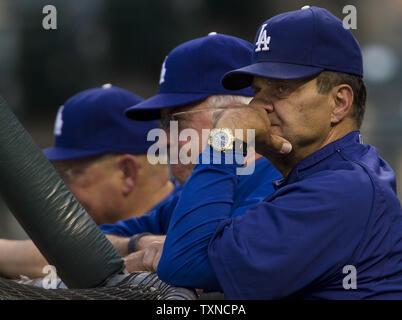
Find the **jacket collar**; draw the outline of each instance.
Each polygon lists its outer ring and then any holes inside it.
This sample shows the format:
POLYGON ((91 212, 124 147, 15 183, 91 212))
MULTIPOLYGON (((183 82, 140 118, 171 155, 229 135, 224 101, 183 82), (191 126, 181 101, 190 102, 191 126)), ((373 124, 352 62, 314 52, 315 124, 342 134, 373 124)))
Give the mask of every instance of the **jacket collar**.
POLYGON ((359 129, 354 131, 350 132, 343 137, 326 145, 320 149, 303 159, 292 169, 290 173, 287 177, 273 182, 274 189, 277 189, 288 183, 290 181, 294 181, 298 176, 300 172, 314 166, 323 160, 330 156, 336 152, 339 152, 346 147, 350 145, 358 143, 362 143, 362 139, 359 129))

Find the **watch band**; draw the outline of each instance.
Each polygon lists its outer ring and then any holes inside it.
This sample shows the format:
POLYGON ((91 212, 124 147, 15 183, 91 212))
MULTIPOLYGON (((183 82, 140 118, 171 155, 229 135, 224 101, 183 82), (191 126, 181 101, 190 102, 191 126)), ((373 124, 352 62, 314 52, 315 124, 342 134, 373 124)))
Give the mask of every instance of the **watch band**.
POLYGON ((233 143, 233 150, 236 151, 240 151, 244 153, 242 154, 246 154, 247 152, 247 143, 241 140, 236 138, 233 143))
POLYGON ((137 251, 137 244, 140 238, 144 236, 145 236, 153 234, 149 232, 143 232, 145 233, 140 233, 133 235, 130 239, 128 243, 127 249, 128 253, 129 254, 133 252, 137 251))

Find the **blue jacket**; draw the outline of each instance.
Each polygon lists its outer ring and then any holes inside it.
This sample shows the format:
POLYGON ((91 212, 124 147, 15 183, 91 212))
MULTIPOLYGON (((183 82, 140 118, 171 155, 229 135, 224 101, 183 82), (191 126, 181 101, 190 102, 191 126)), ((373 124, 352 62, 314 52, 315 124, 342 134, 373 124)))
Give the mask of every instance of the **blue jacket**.
MULTIPOLYGON (((148 232, 155 234, 165 234, 167 233, 171 217, 176 206, 177 202, 180 197, 183 187, 177 183, 173 192, 166 198, 151 210, 143 216, 131 218, 126 220, 120 221, 114 224, 104 224, 99 227, 104 233, 117 235, 125 237, 131 236, 137 233, 148 232)), ((266 195, 274 191, 272 182, 280 178, 280 174, 267 159, 261 158, 255 162, 255 167, 253 175, 247 175, 239 176, 239 180, 234 203, 233 217, 242 214, 250 207, 254 205, 266 197, 266 195)))
POLYGON ((302 160, 287 177, 275 183, 276 191, 259 204, 248 210, 244 215, 232 218, 232 205, 238 181, 235 174, 236 165, 197 165, 190 178, 174 213, 158 269, 160 278, 172 285, 180 285, 215 290, 221 288, 229 299, 277 299, 281 298, 326 299, 402 299, 402 211, 396 192, 395 175, 387 163, 380 158, 374 147, 359 143, 360 133, 355 131, 326 146, 302 160), (343 268, 351 266, 356 270, 356 289, 347 285, 350 274, 343 268), (199 199, 212 194, 206 207, 199 199), (186 201, 190 193, 193 201, 186 201))

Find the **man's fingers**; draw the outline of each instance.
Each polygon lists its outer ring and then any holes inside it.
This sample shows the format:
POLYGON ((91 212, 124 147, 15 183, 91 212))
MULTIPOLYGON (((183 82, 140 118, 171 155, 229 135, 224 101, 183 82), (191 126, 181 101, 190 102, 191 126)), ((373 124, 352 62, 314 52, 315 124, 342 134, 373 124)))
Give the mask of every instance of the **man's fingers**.
POLYGON ((143 264, 146 270, 149 271, 154 271, 153 268, 153 261, 157 251, 158 250, 154 247, 150 247, 146 249, 145 248, 145 253, 143 259, 143 264))
POLYGON ((148 248, 153 242, 158 241, 164 241, 166 236, 164 235, 159 235, 149 234, 151 235, 146 235, 141 237, 138 241, 136 246, 137 250, 140 250, 148 248))
POLYGON ((127 271, 130 273, 137 271, 146 271, 146 270, 143 264, 143 260, 145 252, 145 250, 140 250, 142 251, 137 251, 130 254, 125 257, 124 260, 127 271))
MULTIPOLYGON (((247 105, 238 103, 234 103, 234 104, 226 106, 225 108, 216 110, 212 109, 212 113, 213 127, 215 128, 236 126, 236 120, 244 116, 244 112, 251 108, 247 105)), ((242 128, 237 128, 240 129, 242 128)))
POLYGON ((140 271, 147 271, 156 272, 159 261, 162 253, 163 247, 163 241, 154 241, 148 248, 138 251, 132 253, 124 258, 126 268, 129 273, 140 271))
POLYGON ((214 127, 221 127, 235 129, 243 129, 243 140, 248 141, 247 129, 255 129, 255 141, 256 151, 261 154, 273 153, 286 154, 290 153, 292 150, 292 146, 290 142, 282 137, 270 134, 271 123, 267 113, 267 109, 262 106, 256 105, 248 105, 236 104, 224 110, 220 110, 214 113, 213 119, 214 121, 214 127))
POLYGON ((282 154, 287 154, 291 152, 292 151, 292 147, 291 143, 282 137, 275 135, 271 135, 271 139, 270 144, 276 152, 278 152, 282 154))
POLYGON ((164 241, 154 241, 145 251, 145 253, 143 259, 143 263, 145 268, 149 271, 156 272, 163 248, 164 241))
POLYGON ((163 242, 160 247, 158 249, 154 258, 153 263, 153 269, 155 273, 157 270, 158 265, 160 260, 163 249, 163 242))
POLYGON ((293 147, 289 141, 282 137, 277 135, 269 135, 269 134, 264 137, 258 137, 258 141, 255 142, 255 148, 258 153, 266 156, 270 154, 289 154, 292 150, 293 147))

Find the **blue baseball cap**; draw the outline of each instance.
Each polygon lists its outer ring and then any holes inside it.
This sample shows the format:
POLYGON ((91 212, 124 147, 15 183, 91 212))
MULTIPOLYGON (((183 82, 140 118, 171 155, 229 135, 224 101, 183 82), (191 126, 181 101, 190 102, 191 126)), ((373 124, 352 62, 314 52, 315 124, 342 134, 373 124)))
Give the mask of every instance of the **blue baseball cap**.
POLYGON ((188 41, 173 49, 165 59, 163 63, 159 83, 160 85, 158 94, 134 106, 127 109, 126 114, 128 117, 136 120, 160 119, 160 109, 178 106, 200 101, 212 95, 232 94, 247 96, 253 96, 251 89, 243 89, 236 92, 230 91, 222 87, 221 80, 222 76, 228 71, 245 66, 251 63, 251 55, 253 48, 252 44, 244 40, 231 36, 213 32, 207 36, 188 41))
POLYGON ((295 79, 304 78, 315 75, 325 70, 329 70, 352 74, 362 77, 363 73, 362 55, 358 41, 354 37, 349 29, 344 29, 342 21, 325 9, 312 6, 305 6, 300 10, 292 11, 277 15, 264 22, 257 32, 252 57, 253 62, 249 65, 229 72, 222 79, 223 86, 228 89, 236 90, 250 86, 254 75, 258 76, 276 79, 295 79))
POLYGON ((107 84, 102 87, 86 90, 75 95, 66 101, 64 105, 60 107, 56 118, 54 130, 55 140, 54 146, 43 150, 47 158, 51 161, 76 159, 108 153, 146 154, 147 150, 155 142, 147 141, 147 131, 158 127, 157 121, 139 122, 128 119, 124 113, 125 109, 144 100, 138 96, 124 89, 107 84))

